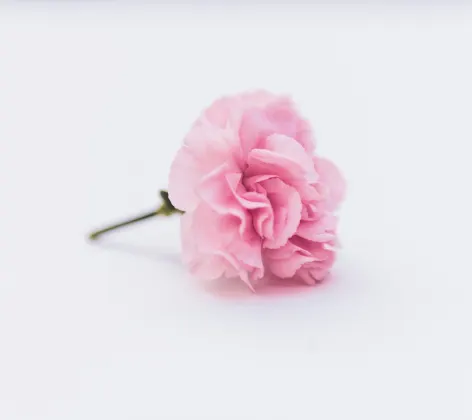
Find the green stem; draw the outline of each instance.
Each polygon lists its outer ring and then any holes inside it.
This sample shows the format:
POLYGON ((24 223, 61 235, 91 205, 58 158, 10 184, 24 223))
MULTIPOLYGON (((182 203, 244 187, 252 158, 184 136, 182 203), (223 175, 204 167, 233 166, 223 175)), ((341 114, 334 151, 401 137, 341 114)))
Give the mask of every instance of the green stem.
POLYGON ((105 228, 93 232, 87 237, 91 240, 96 240, 103 234, 120 228, 129 225, 160 215, 164 215, 168 216, 175 213, 184 213, 180 210, 175 208, 169 200, 167 191, 160 191, 160 195, 163 201, 163 203, 159 209, 139 216, 116 224, 111 225, 105 228))

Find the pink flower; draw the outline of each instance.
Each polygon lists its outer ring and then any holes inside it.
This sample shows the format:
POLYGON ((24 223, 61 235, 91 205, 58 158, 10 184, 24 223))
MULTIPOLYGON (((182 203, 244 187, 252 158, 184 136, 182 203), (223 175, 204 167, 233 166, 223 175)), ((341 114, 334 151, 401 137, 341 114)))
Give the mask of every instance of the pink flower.
POLYGON ((344 197, 345 183, 337 168, 330 162, 314 155, 314 144, 309 124, 300 116, 289 98, 276 96, 267 92, 255 92, 219 99, 202 113, 189 132, 171 167, 169 183, 169 196, 175 207, 183 210, 181 235, 184 261, 196 276, 203 278, 240 277, 251 289, 264 275, 278 278, 300 280, 312 284, 323 279, 333 264, 335 255, 337 219, 333 213, 344 197))

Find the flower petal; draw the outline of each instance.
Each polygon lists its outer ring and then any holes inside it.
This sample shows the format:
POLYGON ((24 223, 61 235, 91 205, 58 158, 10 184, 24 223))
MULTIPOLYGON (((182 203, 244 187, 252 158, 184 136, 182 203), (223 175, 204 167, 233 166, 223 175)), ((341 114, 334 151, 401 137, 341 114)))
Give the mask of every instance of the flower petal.
POLYGON ((331 241, 335 239, 335 233, 337 222, 337 218, 329 213, 324 215, 321 219, 317 220, 313 220, 307 221, 302 220, 299 225, 296 232, 297 236, 316 242, 326 242, 331 241))
POLYGON ((296 141, 292 138, 277 134, 269 137, 265 140, 265 149, 255 149, 250 152, 247 160, 248 166, 245 172, 246 176, 251 177, 257 175, 273 175, 290 184, 295 184, 301 182, 315 182, 317 178, 312 159, 296 141))
POLYGON ((262 208, 266 208, 270 207, 270 203, 265 195, 254 191, 247 191, 243 184, 241 182, 242 175, 239 173, 230 173, 226 175, 226 179, 229 187, 234 197, 239 203, 243 207, 250 210, 262 208))
POLYGON ((327 190, 326 209, 330 211, 335 210, 342 201, 344 200, 346 188, 346 183, 340 171, 332 162, 325 158, 315 157, 314 162, 315 167, 320 177, 319 182, 327 190))
POLYGON ((251 150, 259 147, 259 143, 265 138, 273 134, 281 134, 293 138, 308 154, 312 154, 314 148, 310 125, 307 121, 301 118, 293 103, 289 97, 281 97, 279 98, 274 98, 262 108, 256 107, 250 108, 243 114, 239 134, 243 155, 245 158, 251 150))
POLYGON ((198 195, 202 201, 206 203, 210 207, 217 213, 221 215, 232 215, 237 218, 240 222, 239 232, 243 238, 248 230, 252 228, 250 214, 238 201, 235 197, 228 182, 227 176, 231 174, 228 164, 223 164, 204 177, 197 190, 198 195))
POLYGON ((198 203, 198 198, 195 192, 195 189, 198 182, 203 175, 201 168, 188 147, 183 146, 178 152, 171 166, 169 178, 169 198, 175 207, 184 211, 189 211, 195 208, 198 203))
POLYGON ((241 238, 235 218, 231 215, 220 215, 205 204, 201 204, 193 212, 184 214, 182 218, 182 232, 181 236, 182 242, 182 253, 184 262, 189 266, 193 274, 199 277, 211 279, 223 276, 233 276, 236 272, 245 283, 261 278, 264 272, 261 253, 261 243, 260 238, 253 234, 250 238, 241 238))
POLYGON ((310 253, 298 247, 289 241, 287 244, 280 248, 276 249, 265 250, 264 254, 267 268, 275 275, 281 278, 292 278, 296 273, 305 263, 312 262, 313 258, 310 253))
POLYGON ((296 231, 301 219, 302 203, 299 195, 296 189, 286 184, 279 179, 271 179, 263 181, 262 185, 266 191, 272 207, 273 215, 273 235, 265 238, 263 246, 269 248, 277 248, 283 246, 296 231))

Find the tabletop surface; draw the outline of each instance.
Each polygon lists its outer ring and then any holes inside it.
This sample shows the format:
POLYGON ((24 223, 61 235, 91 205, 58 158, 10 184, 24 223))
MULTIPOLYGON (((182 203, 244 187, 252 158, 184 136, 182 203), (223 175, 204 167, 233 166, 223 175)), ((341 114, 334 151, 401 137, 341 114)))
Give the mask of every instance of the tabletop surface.
POLYGON ((261 6, 227 7, 208 4, 173 7, 86 2, 64 4, 28 2, 0 6, 0 206, 0 419, 348 419, 472 419, 471 321, 472 317, 471 219, 472 69, 472 11, 458 5, 353 7, 261 6), (201 110, 219 96, 256 88, 290 94, 314 126, 319 153, 338 163, 348 182, 348 195, 341 211, 340 233, 342 249, 330 280, 315 288, 273 288, 254 295, 238 283, 203 284, 190 277, 180 260, 179 216, 154 220, 111 234, 92 245, 84 239, 90 229, 154 208, 158 203, 158 190, 167 186, 168 168, 186 132, 201 110))

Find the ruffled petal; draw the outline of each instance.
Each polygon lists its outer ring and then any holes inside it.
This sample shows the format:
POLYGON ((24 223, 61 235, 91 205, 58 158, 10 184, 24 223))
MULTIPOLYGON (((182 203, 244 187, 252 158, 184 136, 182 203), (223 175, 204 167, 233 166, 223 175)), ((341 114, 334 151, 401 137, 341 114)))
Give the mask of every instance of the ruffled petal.
POLYGON ((245 282, 255 281, 263 276, 264 270, 262 260, 260 239, 254 234, 247 238, 241 238, 236 220, 232 215, 221 215, 205 204, 200 204, 193 212, 184 214, 181 223, 182 253, 184 262, 189 266, 192 273, 198 277, 211 279, 223 276, 230 277, 236 273, 245 282))
POLYGON ((265 236, 263 246, 267 248, 277 248, 285 245, 288 240, 296 231, 301 219, 302 203, 299 195, 296 189, 286 184, 279 179, 270 179, 262 182, 262 185, 266 191, 271 204, 273 214, 272 221, 273 227, 271 236, 265 236))
POLYGON ((242 117, 239 135, 244 156, 245 158, 251 149, 258 148, 261 141, 272 134, 281 134, 292 138, 301 145, 304 150, 310 155, 313 153, 314 143, 309 123, 300 116, 290 98, 286 97, 274 98, 262 108, 254 106, 246 110, 242 117))
POLYGON ((234 197, 243 208, 250 210, 265 208, 270 207, 270 204, 266 196, 266 195, 253 191, 247 191, 246 187, 241 183, 242 175, 239 173, 230 173, 226 175, 226 179, 229 187, 234 197))
POLYGON ((305 264, 313 261, 313 258, 309 252, 296 246, 291 242, 289 242, 281 248, 266 250, 265 249, 264 254, 267 268, 276 276, 282 278, 292 278, 300 268, 305 264))
POLYGON ((322 281, 325 279, 334 263, 335 257, 334 251, 326 249, 326 258, 322 261, 318 261, 310 262, 304 265, 299 269, 295 275, 306 283, 312 285, 322 281))
POLYGON ((267 175, 271 175, 280 179, 289 184, 297 185, 302 182, 315 182, 318 178, 313 164, 312 159, 296 141, 289 137, 277 134, 271 136, 265 140, 265 148, 252 150, 248 156, 247 162, 248 166, 244 174, 249 177, 267 175))
POLYGON ((321 219, 317 220, 309 220, 311 221, 302 220, 298 226, 296 234, 300 237, 311 241, 318 242, 327 242, 335 240, 336 236, 335 233, 337 225, 337 218, 333 215, 327 212, 321 219))
POLYGON ((310 285, 317 281, 321 281, 329 271, 334 262, 335 253, 329 244, 307 240, 298 236, 293 236, 285 246, 275 249, 268 249, 264 250, 264 260, 268 269, 275 275, 281 278, 299 278, 310 285))
POLYGON ((189 147, 183 146, 178 152, 171 166, 169 178, 169 197, 174 206, 184 211, 190 211, 194 209, 198 203, 198 197, 195 192, 196 186, 198 182, 202 177, 203 173, 198 163, 194 157, 189 147))
POLYGON ((315 167, 320 177, 319 182, 324 188, 326 196, 326 209, 329 211, 335 210, 344 199, 346 190, 346 183, 340 171, 332 162, 325 158, 315 157, 314 162, 315 167))
POLYGON ((285 157, 290 161, 298 163, 305 174, 305 178, 308 183, 313 183, 317 181, 318 175, 315 170, 312 157, 296 140, 289 136, 281 134, 274 134, 267 137, 265 141, 265 148, 285 157))
POLYGON ((239 220, 239 230, 241 237, 245 237, 248 230, 252 229, 251 217, 248 211, 238 201, 232 191, 231 187, 228 182, 232 175, 241 175, 232 173, 228 165, 224 164, 207 175, 203 179, 198 187, 197 191, 199 198, 217 213, 221 215, 231 215, 239 220))

